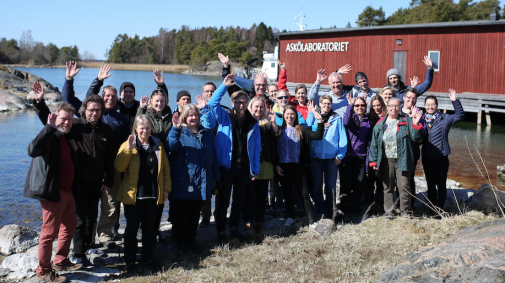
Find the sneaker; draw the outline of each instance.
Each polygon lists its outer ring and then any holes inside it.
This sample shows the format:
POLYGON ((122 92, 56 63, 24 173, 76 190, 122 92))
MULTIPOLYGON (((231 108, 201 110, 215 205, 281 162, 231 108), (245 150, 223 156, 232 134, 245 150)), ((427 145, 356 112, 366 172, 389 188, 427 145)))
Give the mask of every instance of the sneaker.
POLYGON ((67 258, 66 263, 60 265, 56 264, 53 265, 53 269, 57 271, 73 271, 80 270, 83 266, 83 264, 81 263, 79 264, 73 263, 69 260, 67 258))
POLYGON ((98 249, 94 248, 92 248, 88 249, 85 253, 86 255, 101 256, 105 253, 104 252, 98 249))
POLYGON ((156 261, 152 260, 149 261, 144 263, 144 265, 145 265, 152 271, 157 271, 162 269, 162 268, 156 261))
POLYGON ((52 270, 43 275, 37 275, 37 278, 40 280, 47 282, 55 282, 62 283, 67 281, 66 277, 59 275, 53 268, 52 270))
POLYGON ((202 218, 202 220, 199 226, 201 228, 205 228, 205 227, 209 226, 210 222, 210 219, 206 218, 202 218))
POLYGON ((236 238, 240 241, 247 241, 248 237, 240 232, 237 228, 230 230, 230 238, 236 238))
POLYGON ((88 260, 86 256, 79 256, 81 257, 77 257, 73 263, 77 265, 78 264, 80 264, 81 266, 90 267, 88 266, 93 266, 93 264, 88 260))
POLYGON ((317 232, 315 231, 317 230, 315 230, 317 226, 318 223, 317 222, 313 222, 313 223, 309 225, 309 231, 317 232))
POLYGON ((135 262, 134 262, 127 264, 127 272, 130 273, 138 273, 140 272, 138 267, 135 262))
POLYGON ((295 223, 295 219, 291 218, 287 218, 287 219, 284 224, 286 226, 291 226, 295 223))
POLYGON ((116 243, 113 241, 106 241, 100 244, 102 245, 102 246, 108 249, 112 249, 116 248, 116 243))

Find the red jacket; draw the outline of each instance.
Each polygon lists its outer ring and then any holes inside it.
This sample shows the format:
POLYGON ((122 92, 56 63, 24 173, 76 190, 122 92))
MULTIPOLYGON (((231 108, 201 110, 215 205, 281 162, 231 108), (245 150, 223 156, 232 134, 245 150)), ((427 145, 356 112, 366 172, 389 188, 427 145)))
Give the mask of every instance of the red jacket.
POLYGON ((307 106, 305 105, 300 105, 297 101, 295 96, 291 96, 288 89, 286 85, 287 79, 287 70, 283 69, 285 70, 281 70, 279 77, 278 84, 278 88, 279 90, 283 90, 287 92, 289 96, 289 104, 295 106, 298 112, 302 115, 304 119, 308 119, 307 118, 309 111, 307 106))

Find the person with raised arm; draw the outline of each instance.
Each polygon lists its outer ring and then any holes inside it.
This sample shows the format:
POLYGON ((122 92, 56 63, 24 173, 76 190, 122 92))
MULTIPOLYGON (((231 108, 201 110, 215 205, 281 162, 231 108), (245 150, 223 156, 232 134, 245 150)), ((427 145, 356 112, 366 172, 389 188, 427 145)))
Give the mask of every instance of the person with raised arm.
POLYGON ((265 229, 264 222, 265 218, 266 200, 268 196, 268 185, 270 180, 274 178, 274 168, 278 162, 276 145, 275 141, 275 137, 278 133, 279 128, 275 121, 275 113, 269 111, 264 99, 259 97, 255 97, 249 102, 248 111, 259 121, 262 149, 260 159, 260 174, 256 180, 249 180, 246 192, 246 199, 249 200, 245 203, 244 218, 248 232, 253 230, 258 233, 265 229))
POLYGON ((77 166, 79 159, 75 152, 71 150, 71 144, 75 144, 76 140, 69 133, 72 128, 73 118, 75 111, 74 107, 64 102, 55 106, 54 112, 48 115, 46 126, 40 132, 35 139, 28 144, 28 154, 32 159, 26 180, 23 196, 39 200, 42 210, 42 224, 39 241, 38 252, 38 265, 36 269, 37 278, 47 282, 66 282, 66 277, 58 275, 57 271, 75 271, 81 269, 83 265, 72 263, 68 258, 72 238, 74 234, 77 222, 75 201, 74 197, 79 189, 79 183, 75 181, 79 173, 77 166), (58 237, 58 242, 55 256, 51 265, 51 259, 53 247, 53 242, 58 237))
POLYGON ((117 171, 126 172, 116 198, 123 203, 126 222, 126 226, 124 238, 124 255, 127 271, 131 273, 139 273, 136 263, 136 255, 138 246, 137 235, 140 225, 142 225, 142 262, 153 271, 161 270, 161 266, 153 258, 158 222, 156 215, 159 207, 166 201, 171 190, 171 181, 170 168, 166 151, 161 140, 151 135, 152 124, 149 117, 145 115, 138 115, 135 120, 132 132, 127 141, 122 144, 114 163, 117 171))
MULTIPOLYGON (((113 187, 115 176, 114 161, 117 151, 114 133, 111 127, 103 122, 101 118, 102 114, 105 110, 104 100, 96 95, 90 95, 83 101, 79 111, 80 118, 72 118, 72 129, 70 129, 74 142, 70 142, 72 152, 77 155, 79 162, 74 164, 79 172, 77 181, 82 189, 78 190, 75 197, 76 203, 77 225, 73 240, 73 251, 76 264, 82 264, 86 266, 92 266, 91 262, 87 259, 86 255, 100 255, 104 252, 92 247, 94 230, 98 214, 98 205, 101 193, 113 187)), ((50 111, 44 101, 44 89, 37 81, 33 86, 34 100, 33 104, 42 123, 46 125, 50 111)))
POLYGON ((459 99, 457 99, 455 90, 449 88, 449 96, 455 110, 455 114, 449 114, 438 111, 438 99, 434 96, 427 96, 425 99, 425 108, 427 113, 425 114, 426 130, 426 135, 423 140, 422 155, 422 162, 424 171, 426 178, 428 190, 428 198, 432 204, 443 210, 445 204, 447 192, 446 184, 449 165, 449 160, 448 156, 451 152, 448 137, 451 126, 464 119, 465 116, 463 108, 459 99))
POLYGON ((344 222, 351 222, 357 224, 360 222, 361 202, 364 187, 365 175, 368 169, 367 162, 370 144, 372 137, 373 125, 366 113, 366 106, 367 94, 353 98, 351 93, 347 93, 347 97, 349 104, 343 120, 347 133, 348 141, 348 147, 347 154, 342 163, 341 167, 340 206, 343 213, 342 218, 344 222))
MULTIPOLYGON (((306 127, 298 125, 298 120, 296 108, 291 105, 286 106, 283 115, 283 124, 280 129, 281 133, 276 136, 277 144, 278 160, 279 164, 275 167, 276 171, 279 177, 285 200, 288 217, 283 225, 290 226, 295 225, 295 214, 293 192, 294 188, 296 193, 303 201, 303 206, 310 224, 315 223, 314 211, 310 197, 310 192, 308 187, 304 186, 303 177, 303 172, 304 166, 310 162, 310 140, 321 140, 324 135, 324 126, 323 119, 319 113, 315 111, 313 103, 309 101, 309 107, 317 121, 317 130, 313 131, 311 127, 306 127)), ((315 229, 314 225, 308 228, 315 229)))
POLYGON ((404 98, 403 100, 404 95, 409 88, 415 88, 418 92, 418 97, 424 93, 431 87, 433 80, 433 75, 434 71, 433 64, 431 60, 428 56, 424 56, 423 63, 427 66, 427 70, 425 80, 422 84, 414 86, 406 86, 402 79, 401 75, 398 69, 393 68, 387 71, 387 76, 388 86, 392 87, 396 92, 396 97, 399 98, 403 105, 404 98))
MULTIPOLYGON (((318 113, 322 118, 325 129, 323 139, 310 141, 310 167, 306 169, 312 176, 313 188, 312 195, 315 206, 315 213, 318 218, 325 217, 334 221, 336 216, 336 185, 337 175, 340 163, 344 159, 347 149, 347 135, 343 123, 342 117, 332 110, 332 97, 328 95, 320 96, 319 104, 320 108, 318 113)), ((312 111, 307 118, 307 124, 314 132, 317 128, 318 124, 312 111)), ((312 110, 316 113, 316 108, 312 110)))
POLYGON ((414 157, 412 149, 412 141, 417 142, 423 139, 424 134, 422 126, 419 122, 422 117, 422 111, 413 108, 413 118, 399 114, 401 103, 399 99, 394 97, 389 99, 388 106, 388 114, 379 121, 374 128, 369 154, 369 164, 377 173, 382 178, 384 189, 384 207, 387 219, 392 219, 395 217, 394 210, 394 191, 397 186, 400 197, 400 207, 401 215, 407 217, 411 217, 412 213, 410 182, 410 177, 415 171, 414 157))
MULTIPOLYGON (((114 181, 114 187, 101 193, 100 217, 96 228, 101 245, 109 249, 116 248, 115 237, 119 228, 119 217, 120 209, 119 204, 116 199, 116 195, 121 181, 121 173, 115 170, 114 181)), ((126 117, 119 112, 117 89, 109 84, 102 89, 100 96, 104 100, 105 109, 102 115, 102 121, 111 127, 114 133, 116 144, 116 152, 120 146, 126 140, 129 134, 129 123, 126 117)), ((66 62, 66 79, 62 91, 62 99, 72 104, 77 109, 81 108, 82 103, 80 99, 76 97, 73 85, 74 81, 74 77, 78 74, 77 63, 73 61, 66 62)), ((112 67, 106 64, 101 66, 97 77, 103 81, 110 76, 109 72, 112 67)), ((92 94, 89 90, 88 96, 92 94)), ((77 112, 76 116, 81 116, 77 112)))
POLYGON ((214 115, 219 126, 215 140, 215 151, 216 157, 221 168, 221 181, 223 185, 217 192, 218 203, 216 205, 216 223, 219 240, 223 242, 228 240, 225 232, 227 211, 230 204, 230 199, 233 188, 233 196, 229 227, 230 227, 230 237, 244 241, 248 238, 238 230, 238 225, 240 221, 240 216, 244 208, 244 197, 248 179, 255 181, 260 173, 260 158, 262 149, 261 140, 261 135, 258 122, 247 109, 249 98, 246 92, 240 90, 235 92, 231 95, 231 99, 233 108, 228 112, 221 106, 220 102, 227 90, 235 85, 234 79, 234 75, 227 75, 222 84, 214 93, 208 103, 211 110, 214 115))
POLYGON ((326 71, 323 69, 318 70, 316 80, 314 84, 311 88, 308 95, 308 99, 313 101, 317 105, 321 96, 326 95, 330 95, 332 98, 332 109, 339 115, 343 117, 347 108, 348 102, 345 93, 343 89, 343 80, 341 74, 338 72, 334 72, 330 74, 328 78, 328 82, 332 90, 328 92, 320 92, 319 90, 321 83, 327 78, 326 71))

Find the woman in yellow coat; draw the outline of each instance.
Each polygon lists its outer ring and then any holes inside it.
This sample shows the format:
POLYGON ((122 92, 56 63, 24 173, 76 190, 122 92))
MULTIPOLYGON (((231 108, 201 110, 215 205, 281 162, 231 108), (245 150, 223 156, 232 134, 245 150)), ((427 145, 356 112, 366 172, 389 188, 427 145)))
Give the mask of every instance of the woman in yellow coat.
POLYGON ((126 226, 124 238, 125 258, 128 272, 135 273, 139 271, 135 262, 137 246, 137 234, 140 224, 142 223, 142 262, 153 271, 161 268, 159 264, 154 261, 153 256, 157 226, 156 219, 157 207, 165 202, 171 189, 170 169, 167 154, 160 140, 150 135, 152 126, 150 119, 145 115, 140 115, 135 118, 132 135, 121 146, 115 161, 115 168, 120 172, 126 172, 117 195, 118 201, 123 202, 126 221, 126 226))

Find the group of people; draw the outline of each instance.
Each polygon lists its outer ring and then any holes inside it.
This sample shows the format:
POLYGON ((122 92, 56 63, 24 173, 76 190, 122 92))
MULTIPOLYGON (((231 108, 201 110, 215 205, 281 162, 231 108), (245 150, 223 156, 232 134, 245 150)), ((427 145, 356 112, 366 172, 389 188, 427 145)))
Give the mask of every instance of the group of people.
POLYGON ((287 89, 287 66, 279 61, 281 70, 278 83, 269 85, 264 74, 259 74, 249 89, 230 73, 229 57, 219 53, 219 58, 223 64, 223 83, 218 88, 212 81, 204 85, 194 104, 189 91, 181 90, 176 94, 177 106, 173 111, 168 105, 169 96, 162 72, 153 71, 156 87, 150 95, 136 100, 135 85, 130 82, 122 83, 119 90, 110 85, 103 87, 105 80, 111 76, 109 65, 103 65, 82 102, 75 95, 72 82, 79 71, 74 61, 66 63, 66 78, 62 92, 63 102, 56 105, 52 114, 44 101, 44 88, 38 83, 33 84, 34 108, 45 127, 28 146, 28 154, 33 158, 25 185, 24 196, 40 200, 43 212, 43 223, 40 235, 38 277, 52 283, 66 280, 55 271, 77 270, 91 264, 86 255, 104 253, 93 246, 96 233, 103 248, 114 249, 119 226, 119 204, 123 203, 126 222, 124 237, 124 254, 128 272, 138 272, 136 257, 138 229, 142 228, 142 263, 153 271, 161 268, 153 256, 165 202, 169 200, 169 217, 179 254, 201 252, 195 241, 198 226, 207 227, 211 218, 211 198, 216 194, 214 217, 220 243, 227 242, 229 238, 248 239, 238 228, 241 219, 245 220, 248 232, 257 233, 265 229, 265 209, 269 206, 286 212, 284 225, 289 226, 296 224, 296 208, 303 210, 312 231, 320 218, 332 219, 337 223, 359 223, 364 208, 374 206, 375 213, 393 219, 398 208, 403 216, 412 215, 412 196, 415 192, 414 172, 421 155, 428 186, 428 199, 433 205, 444 209, 449 156, 448 133, 451 125, 464 118, 463 109, 453 90, 448 91, 456 112, 452 115, 439 112, 437 97, 425 97, 425 114, 415 106, 418 97, 428 90, 433 80, 433 66, 428 56, 424 59, 427 69, 426 79, 421 85, 415 77, 407 87, 397 69, 387 71, 387 83, 378 94, 368 87, 368 78, 364 72, 356 72, 355 85, 344 85, 342 75, 352 70, 349 64, 328 75, 325 70, 318 70, 314 85, 309 90, 300 83, 292 96, 287 89), (51 265, 52 242, 58 237, 57 253, 51 265), (320 84, 327 79, 331 89, 328 93, 319 91, 320 84), (228 93, 231 98, 231 108, 221 105, 221 100, 228 93), (72 237, 75 262, 70 261, 68 256, 72 237), (340 174, 340 191, 338 196, 335 185, 340 174), (226 218, 231 201, 231 214, 226 218), (226 233, 227 221, 230 233, 226 233))

